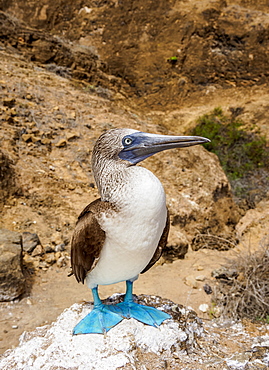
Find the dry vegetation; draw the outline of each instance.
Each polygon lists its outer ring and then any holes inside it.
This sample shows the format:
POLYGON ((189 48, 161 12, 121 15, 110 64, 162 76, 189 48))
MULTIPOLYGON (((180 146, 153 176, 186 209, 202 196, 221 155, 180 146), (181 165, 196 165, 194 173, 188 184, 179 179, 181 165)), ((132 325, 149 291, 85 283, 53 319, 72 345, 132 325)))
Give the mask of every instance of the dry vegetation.
POLYGON ((258 251, 254 253, 240 254, 237 259, 229 262, 223 273, 216 277, 219 281, 216 287, 213 300, 216 305, 221 308, 221 314, 226 317, 230 317, 234 319, 238 319, 247 318, 253 320, 259 320, 267 323, 269 319, 269 237, 262 244, 258 251))

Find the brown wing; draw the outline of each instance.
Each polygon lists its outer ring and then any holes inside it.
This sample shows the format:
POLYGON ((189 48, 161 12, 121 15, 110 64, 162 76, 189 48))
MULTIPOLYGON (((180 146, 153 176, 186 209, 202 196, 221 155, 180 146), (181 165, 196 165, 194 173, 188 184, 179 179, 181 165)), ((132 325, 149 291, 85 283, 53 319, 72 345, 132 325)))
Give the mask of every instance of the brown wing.
POLYGON ((97 199, 86 207, 79 216, 73 235, 71 243, 71 264, 72 270, 78 282, 84 282, 87 273, 93 269, 98 261, 103 244, 105 240, 105 233, 100 226, 97 219, 98 213, 109 208, 109 203, 103 202, 99 199, 97 199))
POLYGON ((162 254, 163 249, 166 245, 170 227, 170 221, 169 212, 167 208, 167 217, 166 224, 161 237, 159 243, 155 252, 152 258, 149 263, 141 273, 145 273, 147 271, 158 261, 162 254))

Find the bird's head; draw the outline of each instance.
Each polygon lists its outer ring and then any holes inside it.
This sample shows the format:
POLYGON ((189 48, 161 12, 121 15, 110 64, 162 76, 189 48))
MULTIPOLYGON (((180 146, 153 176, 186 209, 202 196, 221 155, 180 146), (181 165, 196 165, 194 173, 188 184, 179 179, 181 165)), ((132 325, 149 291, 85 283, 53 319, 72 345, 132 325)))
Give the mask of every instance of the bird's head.
POLYGON ((113 129, 106 132, 100 136, 95 145, 93 152, 93 165, 96 165, 101 159, 112 160, 119 162, 123 161, 128 165, 134 165, 159 152, 170 149, 186 147, 210 142, 209 139, 197 136, 175 136, 146 133, 135 130, 123 128, 125 129, 113 129))

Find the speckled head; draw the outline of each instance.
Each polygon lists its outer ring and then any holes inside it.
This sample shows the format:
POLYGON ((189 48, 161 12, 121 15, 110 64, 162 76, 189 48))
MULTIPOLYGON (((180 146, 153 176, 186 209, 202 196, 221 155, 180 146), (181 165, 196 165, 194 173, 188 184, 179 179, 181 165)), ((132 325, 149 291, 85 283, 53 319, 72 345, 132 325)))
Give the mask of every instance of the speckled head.
POLYGON ((119 158, 126 160, 132 164, 136 164, 153 155, 156 153, 166 150, 176 148, 180 148, 206 143, 211 140, 201 137, 195 136, 176 136, 153 134, 141 132, 135 132, 124 136, 122 140, 123 149, 119 153, 119 158))
POLYGON ((103 160, 113 160, 119 162, 125 161, 127 166, 130 165, 134 165, 153 155, 158 152, 170 149, 186 147, 209 142, 210 140, 202 137, 194 136, 175 136, 154 134, 146 133, 130 129, 125 128, 121 129, 113 129, 106 132, 100 136, 95 145, 93 152, 93 168, 103 160))
POLYGON ((125 128, 120 129, 112 129, 103 133, 97 140, 94 147, 93 152, 92 158, 93 166, 94 167, 103 160, 107 160, 122 161, 120 157, 119 158, 119 154, 124 148, 123 143, 123 138, 131 135, 139 131, 131 129, 125 128))

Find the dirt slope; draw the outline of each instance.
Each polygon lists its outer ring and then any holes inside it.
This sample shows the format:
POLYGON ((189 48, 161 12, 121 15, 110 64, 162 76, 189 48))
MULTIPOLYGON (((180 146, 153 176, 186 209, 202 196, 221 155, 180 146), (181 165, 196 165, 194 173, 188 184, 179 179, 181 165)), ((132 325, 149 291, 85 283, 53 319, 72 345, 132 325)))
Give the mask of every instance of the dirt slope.
MULTIPOLYGON (((234 87, 250 87, 268 83, 268 31, 269 19, 264 1, 251 2, 214 0, 196 1, 163 0, 95 1, 59 1, 44 0, 25 6, 24 2, 18 1, 2 5, 2 9, 21 19, 30 25, 67 39, 100 56, 110 74, 120 78, 121 92, 147 110, 157 109, 167 111, 175 108, 182 104, 189 95, 195 91, 202 92, 208 89, 230 89, 234 87)), ((43 40, 41 57, 32 49, 33 57, 47 63, 51 61, 51 49, 45 46, 43 40)), ((27 38, 22 36, 22 42, 37 46, 40 41, 27 38)))

